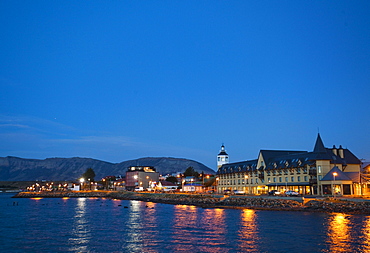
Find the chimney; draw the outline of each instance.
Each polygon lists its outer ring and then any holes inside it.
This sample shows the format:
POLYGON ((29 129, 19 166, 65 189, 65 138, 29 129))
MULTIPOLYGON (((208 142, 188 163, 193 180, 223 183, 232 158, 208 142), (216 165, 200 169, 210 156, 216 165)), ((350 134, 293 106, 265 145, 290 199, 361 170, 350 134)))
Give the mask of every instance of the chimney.
POLYGON ((337 151, 337 147, 336 149, 335 145, 333 145, 332 152, 335 153, 333 154, 337 156, 338 155, 337 151))
POLYGON ((344 152, 342 146, 340 145, 338 151, 339 151, 339 155, 343 160, 344 156, 344 152))

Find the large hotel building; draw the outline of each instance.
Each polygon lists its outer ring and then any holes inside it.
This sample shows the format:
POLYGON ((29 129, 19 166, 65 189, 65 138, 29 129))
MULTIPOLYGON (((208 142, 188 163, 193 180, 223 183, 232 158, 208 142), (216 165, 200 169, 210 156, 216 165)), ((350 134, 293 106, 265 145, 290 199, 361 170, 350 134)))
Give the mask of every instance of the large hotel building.
POLYGON ((229 157, 223 144, 217 159, 218 168, 217 175, 218 180, 217 191, 221 193, 234 190, 243 191, 247 194, 265 194, 272 190, 277 190, 281 192, 292 190, 305 195, 362 195, 367 188, 361 188, 361 162, 351 151, 340 146, 338 147, 326 148, 319 134, 318 134, 314 148, 312 152, 302 151, 260 150, 259 154, 257 159, 233 163, 229 163, 229 157))

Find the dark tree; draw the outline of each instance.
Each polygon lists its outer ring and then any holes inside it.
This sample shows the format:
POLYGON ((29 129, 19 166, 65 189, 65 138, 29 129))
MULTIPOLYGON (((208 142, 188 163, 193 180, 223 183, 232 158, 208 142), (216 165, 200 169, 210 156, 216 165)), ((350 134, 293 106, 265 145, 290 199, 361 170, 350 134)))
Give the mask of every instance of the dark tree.
POLYGON ((86 180, 94 181, 95 175, 96 177, 94 170, 92 168, 88 168, 84 174, 83 173, 82 178, 84 178, 86 180))
POLYGON ((184 173, 185 178, 187 176, 192 176, 199 177, 199 173, 192 168, 194 167, 188 167, 184 173))
POLYGON ((171 182, 175 184, 177 184, 178 181, 176 177, 172 176, 170 176, 166 178, 166 181, 171 182))

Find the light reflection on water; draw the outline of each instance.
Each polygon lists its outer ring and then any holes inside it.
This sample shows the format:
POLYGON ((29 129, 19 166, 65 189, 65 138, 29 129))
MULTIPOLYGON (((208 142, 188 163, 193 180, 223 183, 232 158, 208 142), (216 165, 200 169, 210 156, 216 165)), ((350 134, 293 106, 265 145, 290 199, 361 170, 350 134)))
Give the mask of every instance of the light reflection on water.
POLYGON ((72 232, 72 236, 69 240, 69 244, 71 245, 71 250, 77 252, 86 252, 87 250, 87 245, 89 244, 91 237, 91 233, 89 227, 89 223, 91 222, 87 220, 85 216, 86 216, 86 198, 78 198, 77 200, 77 204, 75 208, 74 223, 73 221, 72 232))
POLYGON ((351 225, 347 215, 337 213, 331 215, 328 220, 328 230, 327 228, 328 243, 330 246, 330 252, 347 252, 351 241, 351 234, 349 230, 349 225, 351 225))
POLYGON ((243 251, 254 252, 258 252, 258 243, 259 239, 258 234, 256 220, 256 211, 248 209, 245 209, 241 211, 241 218, 240 216, 241 224, 241 228, 239 231, 238 236, 239 248, 243 251))
POLYGON ((130 233, 126 234, 126 245, 127 249, 131 252, 138 252, 142 251, 142 239, 141 228, 142 224, 141 219, 140 206, 141 206, 139 201, 131 201, 131 210, 129 214, 128 221, 128 228, 130 232, 130 233))
POLYGON ((176 205, 174 209, 172 228, 173 230, 171 244, 174 245, 173 249, 178 252, 188 252, 192 251, 197 252, 225 252, 224 246, 226 241, 225 234, 225 222, 224 209, 202 209, 194 206, 176 205))
POLYGON ((73 198, 67 199, 17 199, 18 205, 13 205, 14 199, 0 197, 0 216, 2 224, 0 228, 0 252, 7 252, 275 252, 370 252, 370 216, 358 215, 266 211, 200 208, 193 206, 171 205, 122 200, 73 198))
POLYGON ((370 252, 370 217, 366 217, 366 218, 363 224, 362 231, 364 243, 364 252, 370 252))

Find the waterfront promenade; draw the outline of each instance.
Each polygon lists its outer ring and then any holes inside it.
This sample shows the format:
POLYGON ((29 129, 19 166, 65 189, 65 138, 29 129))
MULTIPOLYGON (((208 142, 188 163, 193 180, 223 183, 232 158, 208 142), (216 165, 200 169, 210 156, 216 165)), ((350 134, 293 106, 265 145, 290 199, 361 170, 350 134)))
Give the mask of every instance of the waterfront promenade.
POLYGON ((370 214, 370 202, 366 200, 355 199, 357 200, 333 198, 312 199, 301 197, 282 197, 260 196, 234 196, 201 194, 169 193, 129 192, 125 191, 59 191, 55 192, 20 192, 12 198, 69 198, 88 197, 105 198, 129 200, 138 200, 140 201, 173 204, 178 205, 193 205, 205 208, 240 208, 262 210, 274 210, 297 211, 333 212, 357 214, 370 214))

